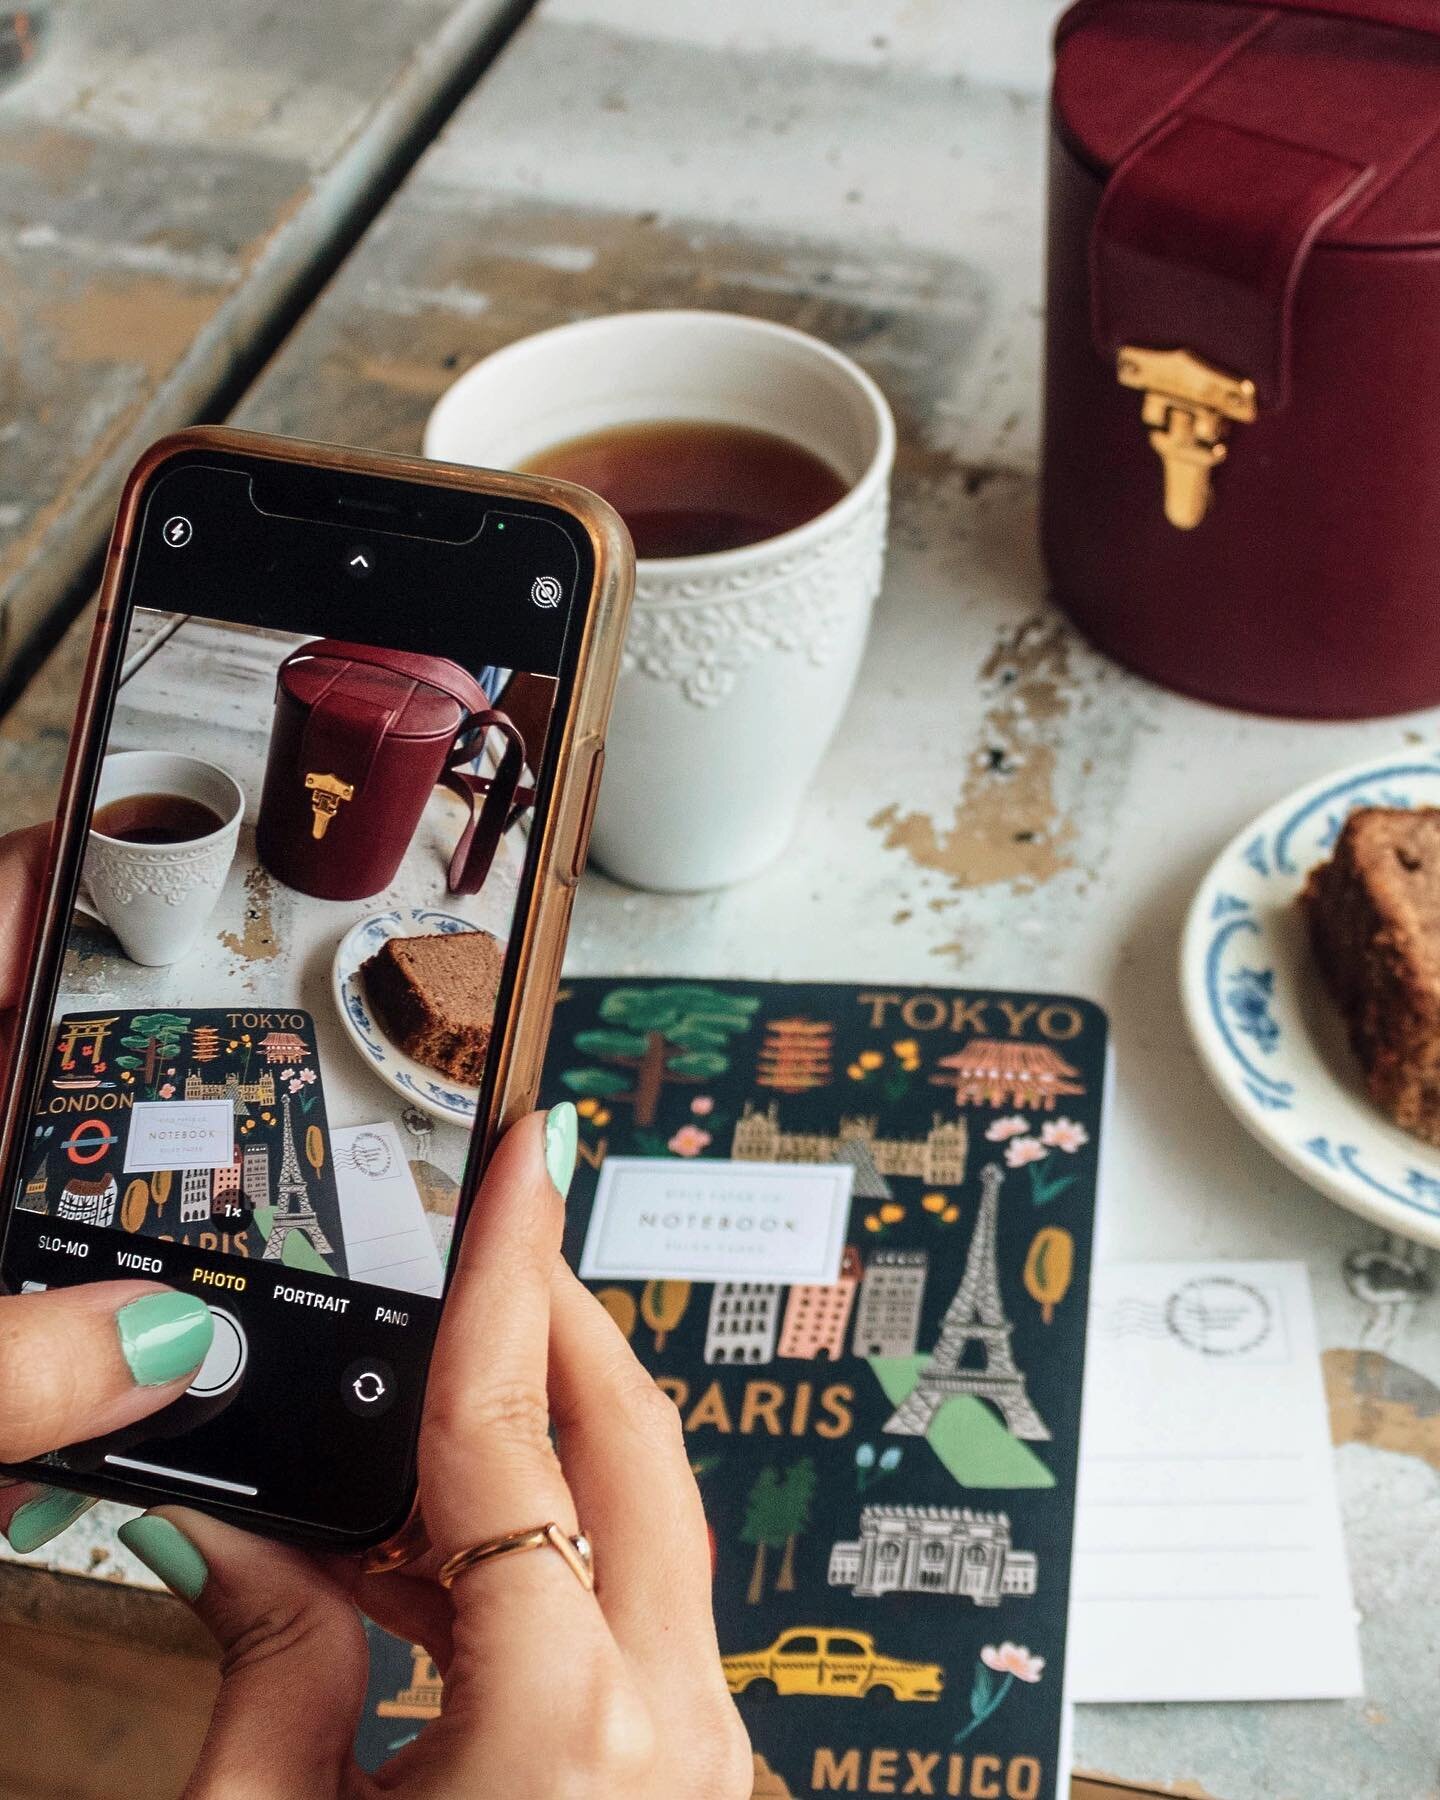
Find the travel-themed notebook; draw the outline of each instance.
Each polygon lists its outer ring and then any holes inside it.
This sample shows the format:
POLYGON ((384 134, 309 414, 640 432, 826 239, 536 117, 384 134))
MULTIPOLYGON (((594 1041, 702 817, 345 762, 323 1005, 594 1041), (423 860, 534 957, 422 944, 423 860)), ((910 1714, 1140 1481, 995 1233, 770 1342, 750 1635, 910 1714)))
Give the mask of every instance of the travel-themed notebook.
MULTIPOLYGON (((719 1646, 756 1752, 756 1800, 828 1794, 991 1795, 1043 1800, 1063 1793, 1063 1680, 1085 1327, 1106 1051, 1104 1014, 1067 996, 809 983, 569 980, 556 1007, 541 1102, 573 1097, 581 1109, 580 1161, 571 1191, 566 1247, 644 1362, 679 1405, 710 1524, 719 1646)), ((423 1650, 389 1642, 375 1659, 359 1753, 372 1768, 439 1711, 439 1676, 423 1650)))
POLYGON ((169 1011, 108 1010, 64 1015, 58 1023, 29 1144, 19 1208, 78 1224, 161 1237, 209 1251, 284 1262, 287 1266, 346 1274, 346 1261, 313 1018, 299 1009, 243 1011, 199 1007, 169 1011))
POLYGON ((571 1193, 567 1252, 581 1267, 648 1367, 679 1404, 714 1543, 716 1613, 722 1655, 757 1754, 757 1793, 772 1796, 832 1793, 997 1794, 1035 1800, 1057 1793, 1081 1384, 1106 1035, 1102 1012, 1067 996, 853 986, 588 980, 567 983, 552 1028, 544 1098, 572 1096, 581 1107, 581 1161, 571 1193), (673 1159, 648 1177, 632 1157, 673 1159), (701 1165, 715 1158, 733 1165, 709 1181, 701 1165), (777 1279, 774 1270, 805 1266, 805 1280, 777 1279))

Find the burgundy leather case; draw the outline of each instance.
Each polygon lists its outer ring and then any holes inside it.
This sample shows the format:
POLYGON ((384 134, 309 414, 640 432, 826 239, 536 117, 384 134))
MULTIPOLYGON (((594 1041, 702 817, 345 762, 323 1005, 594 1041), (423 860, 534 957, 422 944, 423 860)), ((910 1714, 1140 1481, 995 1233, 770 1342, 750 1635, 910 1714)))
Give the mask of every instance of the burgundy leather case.
POLYGON ((1440 702, 1440 12, 1433 0, 1080 0, 1058 25, 1052 120, 1042 538, 1056 598, 1098 646, 1165 685, 1234 707, 1318 717, 1366 716, 1440 702), (1185 445, 1194 421, 1116 378, 1122 351, 1184 351, 1218 373, 1255 416, 1224 419, 1221 461, 1194 474, 1209 454, 1185 445), (1186 524, 1167 518, 1166 466, 1151 433, 1181 445, 1171 470, 1186 524))
MULTIPOLYGON (((266 868, 288 885, 316 898, 347 901, 374 895, 393 881, 435 785, 458 785, 452 763, 479 750, 479 741, 456 748, 462 728, 498 724, 519 740, 503 716, 490 711, 484 691, 461 667, 442 658, 413 655, 326 639, 306 644, 287 658, 278 671, 275 712, 257 830, 257 850, 266 868)), ((464 878, 477 849, 473 815, 450 866, 451 890, 474 892, 488 866, 493 843, 472 883, 464 878)), ((488 782, 469 778, 459 790, 488 788, 488 782)))

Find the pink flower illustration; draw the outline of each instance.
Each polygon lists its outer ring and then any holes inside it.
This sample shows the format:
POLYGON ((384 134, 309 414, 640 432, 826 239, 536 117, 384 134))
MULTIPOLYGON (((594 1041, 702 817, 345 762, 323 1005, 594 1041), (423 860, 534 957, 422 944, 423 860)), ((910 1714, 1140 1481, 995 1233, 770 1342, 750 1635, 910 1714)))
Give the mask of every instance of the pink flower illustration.
POLYGON ((1002 1142, 1008 1139, 1023 1135, 1029 1130, 1028 1123, 1022 1116, 1016 1115, 996 1120, 991 1123, 985 1133, 987 1140, 994 1142, 1002 1142))
POLYGON ((980 1660, 992 1670, 1016 1677, 1028 1683, 1036 1683, 1040 1680, 1045 1664, 1045 1658, 1030 1653, 1026 1647, 1007 1641, 998 1646, 986 1645, 980 1651, 980 1660))
POLYGON ((1008 1167, 1015 1169, 1046 1158, 1049 1152, 1037 1138, 1027 1136, 1014 1138, 1005 1148, 1005 1161, 1008 1167))
POLYGON ((1045 1123, 1041 1130, 1041 1141, 1046 1145, 1073 1155, 1089 1141, 1088 1131, 1081 1123, 1063 1117, 1045 1123))
POLYGON ((168 1099, 176 1092, 173 1082, 166 1082, 159 1087, 158 1094, 161 1099, 168 1099))
POLYGON ((285 1068, 280 1071, 281 1080, 292 1080, 296 1074, 295 1068, 285 1068))
POLYGON ((713 1097, 708 1095, 701 1095, 693 1098, 690 1104, 690 1111, 697 1116, 707 1116, 712 1112, 715 1104, 713 1097))
POLYGON ((688 1124, 679 1128, 668 1142, 669 1149, 677 1155, 688 1157, 696 1156, 711 1143, 711 1134, 695 1125, 688 1124))

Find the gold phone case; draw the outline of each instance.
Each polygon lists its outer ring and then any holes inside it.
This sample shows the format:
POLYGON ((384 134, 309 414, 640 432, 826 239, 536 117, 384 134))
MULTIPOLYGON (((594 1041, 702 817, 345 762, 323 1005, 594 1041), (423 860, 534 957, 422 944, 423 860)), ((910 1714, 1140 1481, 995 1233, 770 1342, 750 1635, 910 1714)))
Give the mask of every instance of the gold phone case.
MULTIPOLYGON (((214 427, 194 427, 160 439, 141 456, 124 483, 102 577, 98 609, 57 810, 26 989, 16 1015, 16 1057, 0 1114, 0 1170, 9 1167, 25 1124, 23 1102, 30 1089, 46 998, 39 975, 51 966, 68 923, 64 902, 83 856, 89 798, 103 741, 95 727, 106 715, 123 645, 119 631, 121 587, 147 486, 165 462, 178 454, 197 451, 233 452, 322 469, 364 474, 551 504, 576 518, 591 540, 595 569, 575 675, 559 736, 551 806, 532 828, 533 880, 528 904, 511 924, 517 962, 508 1005, 495 1019, 489 1107, 478 1125, 480 1154, 470 1168, 483 1167, 500 1135, 535 1103, 575 890, 584 859, 603 759, 604 738, 619 669, 634 582, 634 556, 627 530, 616 511, 589 491, 561 481, 214 427)), ((368 1556, 372 1567, 391 1566, 412 1554, 414 1515, 410 1526, 368 1556)))

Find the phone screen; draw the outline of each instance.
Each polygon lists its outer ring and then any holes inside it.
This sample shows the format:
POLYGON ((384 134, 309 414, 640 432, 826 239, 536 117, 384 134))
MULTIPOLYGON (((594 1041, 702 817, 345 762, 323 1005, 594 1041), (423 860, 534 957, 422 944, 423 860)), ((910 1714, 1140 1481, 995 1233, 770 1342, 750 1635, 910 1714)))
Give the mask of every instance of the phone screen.
POLYGON ((594 575, 589 535, 571 514, 547 505, 196 449, 161 465, 142 498, 125 578, 109 714, 96 755, 84 859, 20 1137, 0 1271, 10 1292, 130 1276, 200 1292, 215 1312, 215 1342, 185 1397, 139 1427, 47 1457, 50 1480, 74 1473, 117 1498, 168 1496, 258 1516, 291 1533, 373 1541, 402 1520, 426 1371, 495 1020, 507 1005, 510 937, 551 793, 551 762, 594 575))

